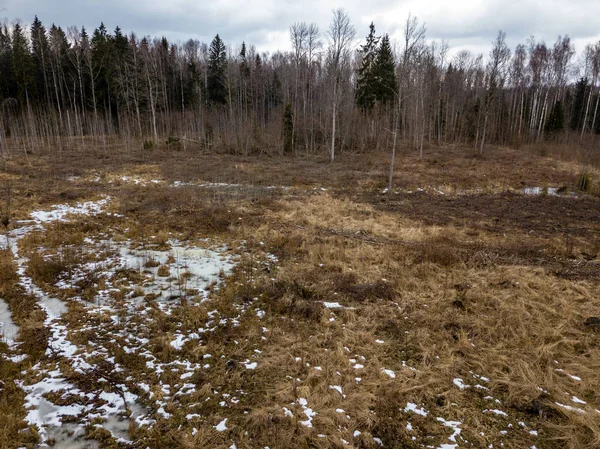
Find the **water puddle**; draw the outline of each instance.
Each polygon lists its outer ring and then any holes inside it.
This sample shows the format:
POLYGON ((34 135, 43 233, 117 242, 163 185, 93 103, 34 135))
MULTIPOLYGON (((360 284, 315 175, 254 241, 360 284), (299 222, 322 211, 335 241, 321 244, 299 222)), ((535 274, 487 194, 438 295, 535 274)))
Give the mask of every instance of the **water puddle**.
POLYGON ((571 192, 565 187, 559 187, 561 188, 553 187, 541 187, 526 187, 522 189, 522 193, 526 195, 537 196, 541 196, 546 195, 550 196, 567 197, 579 197, 580 195, 576 192, 571 192))

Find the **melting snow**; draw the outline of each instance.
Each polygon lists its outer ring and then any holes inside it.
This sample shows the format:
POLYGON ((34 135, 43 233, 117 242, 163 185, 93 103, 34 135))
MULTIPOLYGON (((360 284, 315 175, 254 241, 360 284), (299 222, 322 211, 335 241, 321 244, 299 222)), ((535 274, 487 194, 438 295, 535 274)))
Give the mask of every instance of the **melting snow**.
POLYGON ((345 396, 342 391, 342 387, 338 385, 331 386, 330 384, 329 389, 335 390, 339 392, 339 394, 345 397, 345 396))
POLYGON ((414 403, 410 402, 408 402, 404 410, 405 413, 411 412, 420 415, 424 417, 428 416, 429 412, 424 409, 425 408, 419 407, 414 403))
POLYGON ((459 378, 455 378, 454 380, 453 378, 453 383, 461 390, 463 390, 470 387, 470 386, 464 383, 463 379, 459 378))
POLYGON ((584 414, 585 412, 584 410, 574 407, 566 405, 556 402, 555 404, 562 408, 566 409, 566 410, 574 412, 580 414, 584 414))
POLYGON ((575 375, 570 375, 572 374, 567 373, 562 369, 555 369, 555 371, 559 372, 564 373, 572 379, 578 382, 580 382, 582 379, 579 377, 575 375))
MULTIPOLYGON (((98 215, 110 201, 109 196, 97 201, 79 203, 74 206, 58 205, 47 211, 38 211, 31 214, 33 221, 10 232, 11 249, 18 264, 20 282, 28 292, 36 296, 47 316, 45 324, 50 331, 48 355, 50 359, 43 366, 37 365, 31 369, 43 376, 33 385, 18 384, 26 392, 27 422, 38 427, 42 442, 50 438, 69 448, 92 447, 86 443, 80 447, 78 440, 85 436, 85 427, 93 419, 99 418, 104 421, 94 425, 108 429, 118 442, 127 444, 129 421, 134 420, 140 426, 150 426, 155 422, 148 417, 148 410, 137 404, 138 396, 130 392, 125 384, 115 385, 112 391, 83 392, 67 381, 58 368, 56 357, 64 358, 74 371, 84 375, 96 368, 91 360, 99 356, 113 365, 114 373, 123 370, 101 343, 90 341, 87 346, 79 346, 68 340, 69 330, 59 319, 67 310, 67 303, 46 294, 26 275, 28 261, 19 254, 19 239, 36 230, 43 230, 46 223, 68 221, 70 215, 98 215), (56 405, 43 396, 49 392, 81 398, 70 405, 56 405), (127 410, 131 415, 130 419, 119 416, 127 410), (69 423, 62 421, 67 416, 69 423)), ((105 261, 92 263, 76 268, 69 282, 62 280, 56 287, 71 288, 75 281, 91 273, 101 272, 108 277, 104 280, 110 284, 115 273, 122 268, 137 268, 147 277, 156 278, 158 267, 144 266, 151 258, 165 264, 169 261, 171 276, 185 274, 185 289, 197 289, 197 295, 204 301, 207 296, 206 288, 219 282, 221 275, 233 269, 233 262, 219 249, 213 250, 191 247, 176 241, 170 241, 171 251, 148 251, 133 249, 127 244, 108 242, 97 242, 87 237, 83 243, 93 251, 107 247, 117 250, 118 255, 105 261)), ((158 377, 162 372, 184 370, 178 378, 187 380, 199 366, 186 361, 176 361, 169 364, 159 363, 146 346, 150 340, 138 337, 137 327, 127 329, 127 345, 123 345, 124 352, 139 354, 147 358, 146 364, 158 377)), ((143 316, 148 312, 139 308, 140 300, 130 302, 125 306, 127 314, 124 318, 111 307, 110 288, 99 292, 94 304, 75 298, 83 302, 89 314, 106 314, 110 319, 106 326, 141 326, 131 319, 139 313, 143 316)), ((146 280, 143 285, 145 293, 157 293, 160 307, 167 313, 172 304, 168 301, 173 295, 173 290, 181 291, 181 285, 174 287, 167 281, 158 282, 146 280), (168 297, 159 302, 166 284, 168 297)), ((163 399, 156 401, 158 414, 168 418, 172 415, 164 410, 170 395, 187 394, 195 390, 195 385, 172 386, 162 385, 163 399)), ((178 333, 170 345, 179 351, 188 340, 201 338, 198 334, 183 335, 178 333)), ((8 335, 5 303, 0 300, 0 317, 6 339, 8 335)), ((148 384, 140 383, 139 388, 152 399, 154 394, 148 384)), ((223 324, 240 325, 235 317, 223 324)), ((257 364, 247 361, 246 367, 253 370, 257 364)), ((100 377, 99 382, 106 386, 106 379, 100 377)), ((225 427, 226 419, 216 427, 225 427)), ((22 355, 15 355, 14 360, 22 359, 22 355)))
POLYGON ((219 432, 222 432, 228 429, 226 425, 228 419, 226 418, 225 418, 216 426, 213 427, 219 432))
POLYGON ((13 322, 11 313, 7 303, 0 297, 0 339, 6 343, 10 347, 17 346, 15 341, 19 331, 19 327, 13 322))
POLYGON ((335 309, 344 308, 344 306, 343 306, 337 302, 323 302, 323 304, 326 308, 331 309, 335 309))
POLYGON ((382 372, 389 376, 389 377, 393 379, 397 377, 396 376, 395 372, 389 369, 382 369, 382 372))
MULTIPOLYGON (((461 431, 460 427, 459 427, 462 423, 459 421, 447 421, 443 418, 439 417, 438 416, 437 421, 443 423, 444 427, 449 427, 453 430, 453 434, 448 438, 452 443, 457 443, 456 438, 460 435, 461 431)), ((453 448, 457 447, 457 444, 446 444, 439 447, 453 448)))
POLYGON ((250 370, 253 370, 257 368, 257 362, 251 362, 248 360, 245 362, 243 362, 246 368, 250 370))
POLYGON ((508 417, 508 414, 505 412, 501 410, 495 409, 486 409, 482 412, 485 413, 487 412, 501 416, 508 417))
POLYGON ((302 407, 303 411, 303 412, 307 418, 307 420, 303 421, 300 423, 306 427, 312 428, 312 420, 315 415, 317 415, 317 413, 312 410, 312 409, 308 407, 308 403, 306 399, 304 398, 298 398, 297 403, 302 407))

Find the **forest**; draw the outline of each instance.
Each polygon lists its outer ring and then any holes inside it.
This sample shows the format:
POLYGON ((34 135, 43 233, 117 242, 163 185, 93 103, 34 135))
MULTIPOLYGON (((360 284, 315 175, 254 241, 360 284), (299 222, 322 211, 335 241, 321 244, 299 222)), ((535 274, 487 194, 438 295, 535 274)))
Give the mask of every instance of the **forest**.
POLYGON ((336 153, 388 149, 398 136, 422 156, 424 144, 465 143, 483 153, 486 144, 515 145, 536 142, 556 142, 579 145, 600 133, 599 102, 600 42, 576 50, 567 35, 559 36, 553 45, 532 38, 512 49, 507 46, 505 32, 499 31, 486 56, 462 50, 452 55, 446 43, 427 40, 426 26, 411 15, 405 20, 401 42, 393 42, 371 24, 369 30, 356 30, 345 10, 335 10, 328 30, 320 30, 315 23, 293 23, 288 30, 292 50, 260 54, 251 43, 225 43, 217 33, 210 44, 191 39, 186 42, 170 42, 165 38, 124 34, 118 26, 112 33, 102 24, 90 34, 84 27, 46 25, 36 16, 31 26, 4 23, 0 29, 0 146, 4 160, 7 149, 32 151, 40 147, 74 145, 82 149, 116 135, 129 147, 142 145, 146 149, 165 143, 170 146, 194 145, 205 151, 216 150, 240 154, 267 153, 323 154, 334 160, 336 153))

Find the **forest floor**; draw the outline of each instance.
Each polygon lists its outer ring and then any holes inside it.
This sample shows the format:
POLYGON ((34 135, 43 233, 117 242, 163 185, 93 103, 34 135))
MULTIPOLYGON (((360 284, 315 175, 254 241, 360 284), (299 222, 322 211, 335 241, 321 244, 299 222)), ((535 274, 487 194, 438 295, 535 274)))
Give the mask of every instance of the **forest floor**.
POLYGON ((428 149, 423 162, 404 149, 398 157, 394 191, 386 192, 388 155, 382 153, 343 155, 334 163, 310 157, 202 155, 187 151, 122 152, 119 148, 12 156, 0 178, 0 205, 11 217, 0 236, 0 319, 3 335, 0 345, 0 449, 25 447, 86 448, 442 448, 588 448, 600 446, 600 173, 590 166, 591 193, 577 191, 582 165, 524 150, 491 147, 485 156, 474 156, 472 149, 447 146, 428 149))

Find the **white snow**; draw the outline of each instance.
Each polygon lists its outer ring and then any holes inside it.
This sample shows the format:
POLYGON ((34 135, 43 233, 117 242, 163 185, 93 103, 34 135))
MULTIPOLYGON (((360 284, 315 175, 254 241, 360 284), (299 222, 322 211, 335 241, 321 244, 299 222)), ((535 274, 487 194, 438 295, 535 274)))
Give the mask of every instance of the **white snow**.
POLYGON ((258 364, 256 363, 258 362, 251 362, 248 361, 244 362, 244 364, 247 369, 252 370, 256 369, 258 364))
POLYGON ((330 384, 329 389, 332 389, 338 391, 340 395, 344 396, 343 392, 342 391, 342 387, 338 385, 335 385, 331 386, 330 384))
POLYGON ((50 211, 35 211, 30 214, 31 216, 38 224, 58 221, 63 222, 67 221, 66 218, 70 215, 97 215, 102 212, 104 207, 109 203, 111 197, 106 197, 98 201, 90 201, 82 203, 78 203, 74 206, 65 205, 63 204, 54 206, 50 211))
MULTIPOLYGON (((461 430, 459 426, 463 423, 459 421, 447 421, 443 418, 440 417, 436 417, 437 421, 443 423, 444 427, 449 427, 453 430, 453 434, 448 438, 452 443, 457 443, 456 438, 460 435, 461 431, 461 430)), ((455 444, 453 445, 446 445, 456 447, 457 445, 455 444)))
POLYGON ((228 419, 226 418, 225 418, 216 426, 213 427, 219 432, 222 432, 228 429, 226 425, 228 419))
POLYGON ((424 409, 425 408, 419 407, 414 403, 410 402, 408 402, 404 410, 405 413, 411 412, 424 417, 428 416, 429 412, 424 409))
POLYGON ((13 322, 10 310, 7 303, 0 297, 0 339, 6 343, 9 347, 14 348, 16 345, 16 339, 19 331, 19 327, 13 322))
POLYGON ((566 405, 556 402, 555 404, 562 408, 566 409, 566 410, 580 414, 584 414, 585 412, 584 410, 574 407, 566 405))
POLYGON ((501 410, 495 409, 486 409, 482 411, 484 412, 482 413, 487 413, 487 412, 501 416, 508 417, 508 414, 505 412, 501 410))
POLYGON ((463 379, 459 378, 455 378, 454 377, 453 382, 460 390, 463 390, 467 388, 470 388, 470 386, 464 383, 463 379))
POLYGON ((579 377, 575 375, 571 375, 571 374, 565 372, 565 370, 561 369, 555 369, 555 371, 559 372, 564 373, 572 379, 578 382, 580 382, 582 379, 579 377))
MULTIPOLYGON (((33 231, 43 231, 46 224, 54 222, 66 222, 74 215, 99 215, 108 204, 111 198, 107 197, 100 200, 68 205, 58 205, 47 211, 37 211, 31 214, 32 221, 9 232, 10 248, 18 265, 20 282, 28 293, 35 295, 46 314, 45 326, 49 329, 49 359, 31 368, 37 382, 29 386, 20 381, 19 385, 25 392, 25 404, 28 409, 26 422, 37 427, 42 443, 50 438, 57 440, 57 447, 82 448, 76 440, 82 438, 84 428, 93 419, 101 418, 100 426, 110 431, 117 441, 127 444, 129 421, 134 421, 140 426, 151 426, 155 421, 148 416, 149 411, 137 403, 138 397, 123 384, 109 387, 104 377, 97 380, 104 386, 93 392, 82 391, 67 381, 59 368, 61 359, 78 373, 84 375, 97 368, 93 361, 99 357, 111 364, 115 373, 124 371, 101 341, 92 340, 86 345, 73 344, 71 330, 61 322, 61 317, 68 309, 68 304, 43 292, 26 273, 29 261, 19 253, 19 240, 33 231), (69 405, 59 406, 44 397, 47 392, 83 398, 69 405), (130 418, 121 417, 127 408, 132 413, 130 418), (68 423, 63 422, 65 417, 70 418, 68 423)), ((157 293, 159 306, 167 313, 179 302, 169 301, 173 294, 194 288, 200 301, 206 300, 208 286, 218 286, 221 277, 231 271, 234 264, 223 248, 206 249, 170 239, 171 251, 140 250, 127 241, 122 243, 98 240, 86 237, 81 248, 91 253, 102 254, 103 259, 75 267, 67 280, 63 278, 55 285, 62 289, 72 288, 77 281, 92 273, 100 275, 107 287, 99 292, 92 302, 76 296, 69 300, 82 302, 89 315, 103 315, 110 319, 103 327, 96 329, 110 338, 109 343, 116 343, 113 327, 117 327, 121 336, 126 336, 125 352, 147 358, 146 364, 160 379, 160 373, 177 370, 179 379, 189 379, 200 365, 178 360, 169 364, 159 363, 147 346, 150 339, 138 337, 144 330, 143 320, 135 321, 133 317, 146 315, 150 309, 143 303, 143 298, 126 298, 125 315, 118 313, 113 307, 110 292, 119 290, 112 282, 112 278, 120 269, 138 269, 145 279, 143 283, 144 293, 157 293), (187 274, 183 288, 175 282, 165 279, 154 280, 158 267, 144 266, 150 258, 169 264, 172 277, 187 274), (117 256, 103 256, 116 249, 117 256)), ((171 397, 195 391, 195 384, 185 383, 181 385, 162 385, 163 398, 156 400, 156 413, 166 418, 172 415, 164 410, 171 397)), ((187 340, 200 339, 198 332, 185 336, 178 331, 169 345, 180 351, 187 340)), ((154 394, 150 387, 150 383, 140 383, 139 388, 152 401, 154 394)), ((6 332, 5 302, 0 301, 0 319, 6 332)), ((234 326, 239 325, 238 317, 220 321, 234 326)), ((256 369, 256 362, 247 361, 247 369, 256 369)), ((26 356, 17 354, 11 359, 22 360, 26 356)), ((209 320, 205 332, 213 331, 209 320)))
POLYGON ((331 309, 336 309, 343 308, 343 306, 337 302, 326 302, 327 301, 323 302, 323 304, 326 308, 331 309))
POLYGON ((389 376, 389 377, 393 379, 397 377, 396 376, 395 372, 389 369, 382 369, 382 372, 389 376))
POLYGON ((312 409, 308 407, 308 401, 304 398, 298 398, 297 403, 302 407, 303 411, 303 412, 307 418, 306 420, 302 421, 299 422, 306 427, 312 428, 313 427, 312 423, 313 417, 317 415, 317 413, 312 410, 312 409))
POLYGON ((170 344, 173 348, 177 350, 181 350, 186 340, 185 336, 180 334, 178 335, 177 335, 176 339, 170 342, 170 344))

